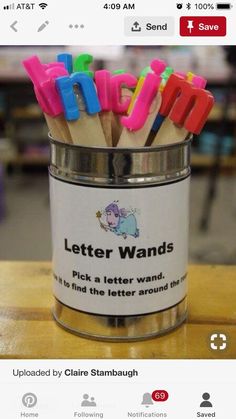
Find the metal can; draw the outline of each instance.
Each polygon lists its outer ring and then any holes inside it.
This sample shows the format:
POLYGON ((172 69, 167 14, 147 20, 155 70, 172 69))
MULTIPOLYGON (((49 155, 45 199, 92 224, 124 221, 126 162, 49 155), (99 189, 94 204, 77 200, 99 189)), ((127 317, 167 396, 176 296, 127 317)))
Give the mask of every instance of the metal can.
POLYGON ((51 140, 50 189, 53 254, 53 271, 55 304, 53 310, 54 317, 59 324, 70 331, 86 337, 103 340, 136 340, 149 338, 169 331, 177 327, 185 320, 187 311, 187 279, 189 210, 190 148, 190 141, 166 146, 137 148, 133 149, 84 147, 51 140))

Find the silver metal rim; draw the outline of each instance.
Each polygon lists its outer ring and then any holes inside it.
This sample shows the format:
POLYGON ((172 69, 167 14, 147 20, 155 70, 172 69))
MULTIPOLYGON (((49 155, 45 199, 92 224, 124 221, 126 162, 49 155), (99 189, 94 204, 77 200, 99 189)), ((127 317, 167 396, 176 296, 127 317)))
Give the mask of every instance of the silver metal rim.
POLYGON ((176 144, 171 144, 167 146, 136 148, 108 148, 89 147, 67 144, 51 140, 51 157, 50 174, 58 179, 82 185, 119 187, 141 187, 149 185, 161 184, 183 179, 190 174, 190 146, 191 140, 176 144))
POLYGON ((135 341, 148 339, 165 334, 178 327, 186 320, 187 314, 187 296, 181 302, 166 310, 159 312, 146 315, 117 317, 117 316, 100 316, 85 313, 69 308, 59 301, 55 299, 55 303, 53 309, 53 315, 58 324, 67 330, 82 337, 98 340, 109 341, 135 341))

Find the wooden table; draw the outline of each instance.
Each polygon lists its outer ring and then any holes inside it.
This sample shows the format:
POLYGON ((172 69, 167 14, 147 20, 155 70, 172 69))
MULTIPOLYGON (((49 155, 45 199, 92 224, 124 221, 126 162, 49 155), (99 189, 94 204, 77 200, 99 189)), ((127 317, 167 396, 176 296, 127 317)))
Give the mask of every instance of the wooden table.
POLYGON ((230 266, 189 266, 189 314, 187 322, 176 330, 164 336, 147 341, 122 343, 99 342, 81 338, 67 332, 61 328, 53 321, 50 309, 52 305, 50 262, 0 262, 0 358, 7 358, 100 358, 104 359, 116 358, 153 359, 174 358, 213 358, 227 359, 236 358, 236 267, 230 266), (225 333, 228 338, 228 348, 223 351, 214 351, 210 349, 210 336, 214 331, 225 333))

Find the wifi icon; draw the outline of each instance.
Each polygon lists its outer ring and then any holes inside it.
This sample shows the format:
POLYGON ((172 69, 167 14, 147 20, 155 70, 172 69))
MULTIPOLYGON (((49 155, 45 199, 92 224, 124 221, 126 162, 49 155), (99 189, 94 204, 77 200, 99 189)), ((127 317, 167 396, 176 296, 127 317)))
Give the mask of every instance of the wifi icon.
POLYGON ((44 3, 40 3, 39 6, 41 9, 45 9, 48 5, 49 4, 44 3))

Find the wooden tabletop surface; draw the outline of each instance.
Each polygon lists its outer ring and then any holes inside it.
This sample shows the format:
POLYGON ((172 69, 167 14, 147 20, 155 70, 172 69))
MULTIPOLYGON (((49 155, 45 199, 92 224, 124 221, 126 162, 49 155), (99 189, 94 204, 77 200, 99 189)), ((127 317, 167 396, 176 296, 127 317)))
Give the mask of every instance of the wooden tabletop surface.
POLYGON ((108 359, 113 358, 123 359, 127 358, 150 359, 205 358, 236 359, 236 266, 217 266, 199 265, 189 266, 188 278, 189 282, 189 310, 188 319, 186 323, 174 331, 161 337, 145 341, 121 343, 100 342, 82 338, 69 333, 58 326, 52 318, 51 311, 52 302, 51 289, 51 266, 49 262, 0 262, 0 358, 47 358, 79 358, 83 359, 96 358, 108 359), (227 348, 222 351, 213 351, 210 347, 210 335, 215 332, 224 333, 228 339, 227 348))

